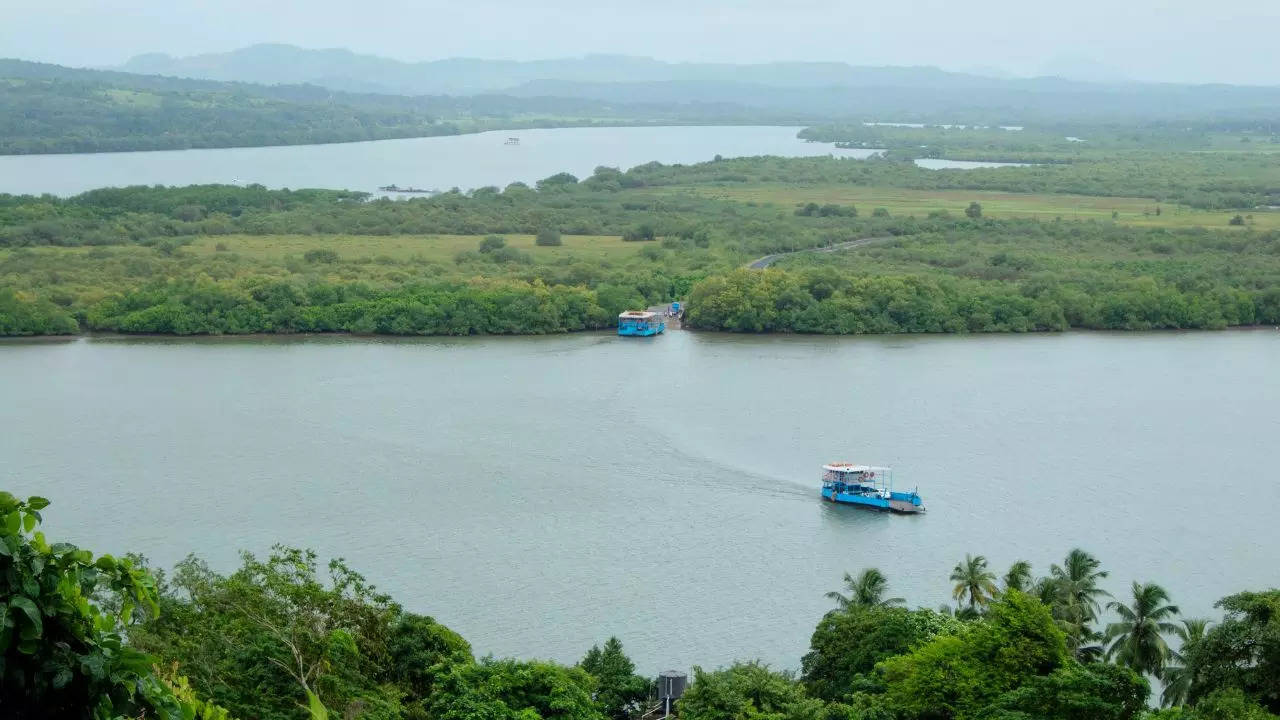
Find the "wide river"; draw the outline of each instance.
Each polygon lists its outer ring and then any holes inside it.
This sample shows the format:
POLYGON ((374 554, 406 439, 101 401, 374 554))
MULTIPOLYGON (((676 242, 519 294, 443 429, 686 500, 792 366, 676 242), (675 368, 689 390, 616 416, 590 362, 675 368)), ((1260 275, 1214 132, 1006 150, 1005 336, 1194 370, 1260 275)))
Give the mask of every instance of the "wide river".
POLYGON ((116 153, 0 156, 0 193, 69 195, 100 187, 136 185, 182 185, 208 183, 261 184, 275 188, 340 188, 373 192, 385 185, 445 190, 455 186, 464 189, 522 181, 528 183, 565 171, 585 179, 600 165, 625 169, 654 160, 665 164, 706 162, 715 156, 734 157, 757 155, 867 157, 879 151, 864 149, 839 149, 830 144, 805 142, 796 137, 799 127, 759 126, 682 126, 674 127, 623 127, 510 130, 464 135, 338 144, 116 153), (506 145, 508 137, 519 137, 519 145, 506 145))
POLYGON ((341 556, 410 609, 431 614, 469 637, 477 652, 574 661, 592 644, 617 633, 644 672, 757 658, 794 668, 843 573, 877 565, 912 605, 934 606, 949 599, 948 571, 967 552, 986 554, 999 571, 1021 557, 1043 572, 1075 545, 1096 553, 1112 573, 1106 585, 1119 595, 1132 580, 1159 581, 1191 615, 1209 615, 1220 595, 1279 583, 1280 332, 1265 330, 1204 333, 852 338, 736 336, 675 331, 644 341, 594 333, 540 338, 400 339, 98 339, 0 343, 0 461, 8 490, 51 497, 46 530, 99 552, 139 551, 165 567, 194 551, 225 571, 243 548, 261 553, 278 541, 341 556), (888 516, 824 503, 816 496, 820 464, 834 459, 894 465, 899 486, 918 485, 930 511, 921 517, 888 516))

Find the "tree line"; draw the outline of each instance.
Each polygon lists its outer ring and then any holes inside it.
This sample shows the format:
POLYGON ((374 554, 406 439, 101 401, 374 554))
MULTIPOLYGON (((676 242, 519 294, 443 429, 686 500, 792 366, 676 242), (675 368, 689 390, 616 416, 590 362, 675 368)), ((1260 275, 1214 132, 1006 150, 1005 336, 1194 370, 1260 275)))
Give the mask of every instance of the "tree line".
MULTIPOLYGON (((921 218, 833 203, 786 205, 740 202, 652 188, 646 182, 702 181, 730 160, 680 168, 645 166, 626 172, 601 167, 583 182, 563 172, 540 181, 402 201, 370 200, 365 193, 321 190, 272 190, 259 186, 136 187, 103 189, 68 198, 0 195, 0 334, 52 334, 91 330, 198 333, 333 331, 382 333, 543 332, 601 327, 596 318, 630 308, 686 299, 692 326, 729 331, 837 333, 1041 331, 1072 327, 1110 329, 1205 328, 1276 323, 1280 304, 1280 233, 1255 229, 1143 228, 1096 220, 1067 222, 992 218, 974 201, 961 217, 938 211, 921 218), (280 235, 319 237, 326 243, 277 260, 231 252, 220 240, 213 255, 190 249, 213 238, 260 236, 266 249, 280 235), (853 251, 793 256, 777 263, 778 272, 753 275, 734 271, 759 256, 874 237, 882 240, 853 251), (635 242, 636 253, 557 254, 574 235, 611 236, 635 242), (582 312, 553 305, 544 323, 511 309, 540 307, 527 289, 538 282, 557 298, 582 298, 582 312), (451 262, 432 254, 433 235, 475 236, 478 250, 455 253, 451 262), (373 238, 408 235, 423 251, 395 257, 378 254, 373 238), (508 233, 540 236, 532 252, 509 246, 485 249, 483 237, 508 233), (522 303, 491 300, 498 285, 522 303)), ((809 170, 849 165, 843 161, 754 159, 741 165, 759 170, 780 167, 792 178, 804 178, 809 170)))
MULTIPOLYGON (((403 608, 339 558, 322 565, 312 551, 276 545, 265 558, 242 552, 239 567, 224 575, 193 555, 168 572, 150 568, 142 556, 98 556, 65 542, 50 542, 39 529, 48 500, 0 492, 0 601, 6 609, 0 627, 0 713, 16 720, 51 717, 298 720, 337 717, 373 720, 634 720, 654 708, 654 682, 638 674, 616 637, 589 649, 573 667, 539 660, 476 658, 469 642, 436 620, 403 608)), ((1018 561, 999 577, 983 556, 966 555, 950 573, 954 606, 908 609, 903 598, 888 597, 888 579, 874 567, 845 577, 845 588, 827 594, 836 606, 818 621, 798 676, 752 661, 708 671, 695 666, 693 681, 675 709, 685 720, 1137 720, 1273 720, 1280 707, 1280 590, 1236 593, 1220 600, 1221 620, 1184 618, 1159 584, 1134 581, 1129 598, 1112 598, 1099 584, 1108 574, 1095 556, 1076 548, 1037 579, 1029 562, 1018 561), (1147 707, 1153 682, 1161 683, 1160 711, 1147 707)))

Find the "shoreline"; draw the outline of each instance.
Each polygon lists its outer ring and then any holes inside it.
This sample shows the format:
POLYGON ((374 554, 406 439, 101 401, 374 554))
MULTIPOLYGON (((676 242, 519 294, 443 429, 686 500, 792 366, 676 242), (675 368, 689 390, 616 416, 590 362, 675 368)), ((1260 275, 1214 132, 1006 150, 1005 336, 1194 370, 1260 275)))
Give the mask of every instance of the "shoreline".
MULTIPOLYGON (((345 332, 256 333, 234 334, 193 334, 97 332, 93 331, 67 335, 0 335, 0 347, 6 344, 46 344, 103 341, 179 340, 202 342, 353 339, 378 341, 382 340, 491 339, 505 338, 518 339, 545 338, 579 335, 615 336, 614 328, 536 334, 477 334, 463 335, 365 334, 345 332)), ((1280 327, 1265 325, 1242 325, 1216 329, 1194 328, 1158 328, 1139 330, 1072 328, 1060 331, 934 333, 873 333, 839 334, 776 332, 743 333, 704 329, 688 326, 679 327, 680 332, 729 337, 864 338, 1010 337, 1014 336, 1037 337, 1076 334, 1127 336, 1131 335, 1208 334, 1280 331, 1280 327)))
POLYGON ((456 137, 506 131, 606 128, 705 127, 808 127, 813 121, 720 121, 683 121, 671 119, 656 119, 651 121, 633 120, 587 120, 541 123, 535 121, 448 133, 394 135, 381 138, 364 138, 323 142, 278 143, 262 144, 234 144, 163 148, 140 148, 109 150, 83 151, 72 150, 24 153, 0 152, 0 157, 26 157, 92 155, 116 155, 132 153, 155 153, 264 148, 318 147, 419 139, 456 137))

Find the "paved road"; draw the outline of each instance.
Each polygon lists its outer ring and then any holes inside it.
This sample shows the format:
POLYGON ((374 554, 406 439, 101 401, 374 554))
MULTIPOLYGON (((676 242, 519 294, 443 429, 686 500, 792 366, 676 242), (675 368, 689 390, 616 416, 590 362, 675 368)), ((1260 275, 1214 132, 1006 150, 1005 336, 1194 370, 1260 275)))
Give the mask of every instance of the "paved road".
POLYGON ((763 269, 768 267, 778 260, 793 255, 804 253, 830 253, 864 246, 894 239, 893 236, 865 238, 838 243, 833 245, 768 255, 754 261, 747 266, 752 269, 763 269))

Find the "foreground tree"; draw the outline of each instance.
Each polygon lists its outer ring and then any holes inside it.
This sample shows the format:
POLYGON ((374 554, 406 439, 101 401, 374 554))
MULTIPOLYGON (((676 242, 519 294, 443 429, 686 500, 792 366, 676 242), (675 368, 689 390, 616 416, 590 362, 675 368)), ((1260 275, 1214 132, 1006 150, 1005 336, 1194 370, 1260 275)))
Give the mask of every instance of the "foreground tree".
POLYGON ((987 559, 983 555, 973 556, 966 554, 965 560, 954 567, 949 579, 954 582, 953 597, 957 602, 963 602, 967 599, 968 608, 973 611, 978 607, 987 605, 997 593, 994 574, 988 569, 987 559))
POLYGON ((848 595, 835 591, 828 592, 825 596, 835 601, 838 607, 846 610, 852 607, 868 607, 902 605, 905 601, 900 597, 884 598, 888 584, 887 578, 876 568, 867 568, 855 578, 846 572, 843 578, 848 595))
POLYGON ((921 718, 986 717, 979 712, 1005 693, 1021 687, 1033 678, 1049 675, 1069 662, 1066 641, 1047 608, 1034 598, 1017 591, 1010 591, 991 604, 984 619, 975 623, 964 633, 940 635, 909 653, 884 660, 877 668, 884 687, 884 704, 899 717, 921 718))
POLYGON ((1032 570, 1030 562, 1020 560, 1013 563, 1003 579, 1003 583, 1006 590, 1016 590, 1024 592, 1030 592, 1033 585, 1032 570))
POLYGON ((1209 626, 1209 620, 1194 618, 1184 618, 1180 626, 1175 626, 1175 631, 1181 641, 1178 649, 1169 651, 1172 664, 1167 665, 1163 678, 1164 688, 1161 695, 1161 704, 1167 707, 1183 705, 1187 700, 1192 680, 1192 673, 1187 664, 1186 655, 1193 646, 1204 638, 1209 626))
POLYGON ((1235 688, 1273 714, 1280 714, 1280 589, 1262 592, 1244 592, 1223 598, 1215 605, 1226 611, 1224 619, 1205 633, 1204 637, 1183 651, 1191 678, 1187 701, 1198 705, 1203 698, 1220 689, 1235 688))
POLYGON ((1120 615, 1120 620, 1109 625, 1104 636, 1107 642, 1106 657, 1135 671, 1157 678, 1163 677, 1165 668, 1170 657, 1170 649, 1163 635, 1176 633, 1178 627, 1170 620, 1179 613, 1179 608, 1170 604, 1167 592, 1160 586, 1153 583, 1140 584, 1135 581, 1132 586, 1133 600, 1131 606, 1115 601, 1108 603, 1108 608, 1120 615))
POLYGON ((1069 648, 1080 659, 1094 659, 1101 655, 1102 649, 1098 642, 1102 638, 1093 625, 1100 611, 1100 599, 1110 595, 1099 587, 1099 582, 1108 576, 1108 572, 1100 570, 1100 561, 1084 550, 1077 548, 1069 552, 1062 565, 1051 565, 1050 576, 1041 582, 1038 592, 1050 607, 1056 620, 1066 635, 1069 648))
POLYGON ((1066 665, 1045 676, 1032 678, 1017 688, 1001 696, 981 713, 980 717, 992 720, 1133 720, 1145 710, 1150 688, 1146 680, 1128 668, 1104 663, 1083 664, 1070 660, 1066 665))
POLYGON ((821 717, 823 706, 821 701, 806 697, 803 689, 786 673, 772 671, 764 664, 752 662, 748 663, 736 663, 728 668, 712 672, 703 671, 700 667, 694 667, 694 681, 678 704, 680 720, 808 720, 821 717))
POLYGON ((813 632, 809 650, 802 659, 802 681, 810 696, 829 701, 839 700, 866 687, 877 663, 888 658, 903 654, 942 633, 959 632, 965 625, 954 618, 928 609, 909 610, 905 608, 877 606, 867 607, 852 606, 847 610, 827 613, 813 632))
POLYGON ((475 664, 457 665, 440 680, 430 700, 427 716, 434 720, 605 720, 591 696, 594 680, 581 668, 568 668, 549 662, 487 659, 475 664))
POLYGON ((640 708, 649 695, 650 681, 635 674, 634 664, 623 651, 621 642, 615 637, 610 637, 603 647, 593 646, 577 666, 592 676, 596 682, 593 696, 605 716, 617 720, 625 720, 640 708))
MULTIPOLYGON (((136 645, 176 662, 195 687, 241 718, 295 718, 299 708, 315 700, 337 713, 359 712, 369 717, 400 715, 402 691, 387 684, 395 679, 388 644, 401 617, 398 607, 339 559, 332 560, 322 576, 315 552, 277 545, 265 560, 244 552, 240 569, 228 576, 219 575, 192 557, 179 565, 161 602, 166 614, 132 634, 136 645)), ((415 628, 403 626, 401 633, 411 634, 415 628)), ((424 680, 410 677, 410 684, 424 680)), ((414 644, 402 635, 399 640, 414 644)))
POLYGON ((45 718, 91 718, 157 717, 166 720, 189 720, 198 714, 211 720, 226 718, 225 711, 199 701, 179 676, 159 676, 154 669, 156 659, 125 644, 125 629, 136 620, 154 617, 158 611, 155 579, 128 559, 102 555, 95 559, 90 552, 62 542, 50 544, 38 529, 47 500, 36 496, 22 501, 0 490, 0 716, 9 720, 41 720, 45 718))

